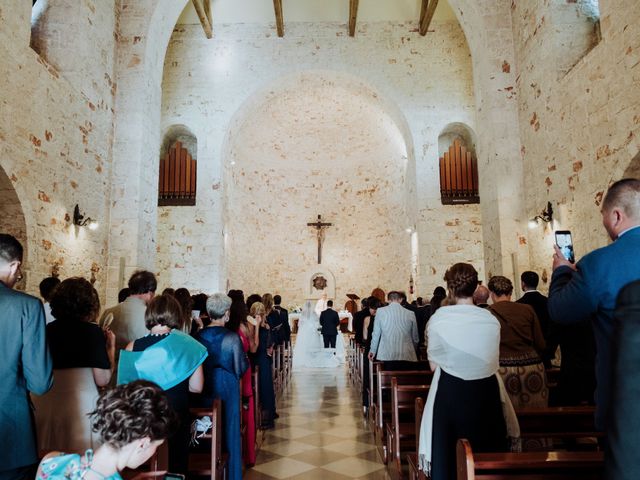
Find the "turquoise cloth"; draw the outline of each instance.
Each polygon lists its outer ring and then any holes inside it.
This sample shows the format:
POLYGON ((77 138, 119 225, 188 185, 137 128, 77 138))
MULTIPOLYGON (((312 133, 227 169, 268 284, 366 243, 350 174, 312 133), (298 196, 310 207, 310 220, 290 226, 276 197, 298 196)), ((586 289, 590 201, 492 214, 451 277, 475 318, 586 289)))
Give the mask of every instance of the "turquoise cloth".
POLYGON ((167 337, 142 351, 137 352, 122 350, 119 359, 117 381, 118 385, 128 383, 138 379, 142 379, 154 382, 163 390, 167 390, 177 385, 189 377, 204 361, 208 355, 205 347, 188 335, 173 329, 167 337))
MULTIPOLYGON (((43 461, 40 466, 41 473, 37 476, 37 480, 51 480, 55 479, 76 480, 82 479, 90 468, 93 457, 93 452, 90 448, 83 456, 76 454, 62 454, 55 456, 43 461)), ((103 478, 106 480, 122 480, 122 478, 117 472, 116 474, 103 478)))

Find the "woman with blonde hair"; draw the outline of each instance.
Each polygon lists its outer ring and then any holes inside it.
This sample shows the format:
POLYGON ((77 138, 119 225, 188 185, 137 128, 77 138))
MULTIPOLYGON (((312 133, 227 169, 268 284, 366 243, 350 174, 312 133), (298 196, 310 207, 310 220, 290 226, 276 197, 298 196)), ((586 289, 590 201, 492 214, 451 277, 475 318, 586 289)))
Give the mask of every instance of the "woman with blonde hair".
POLYGON ((501 326, 500 345, 500 372, 508 393, 515 408, 534 407, 548 407, 548 391, 545 370, 541 355, 545 348, 545 342, 538 318, 531 306, 510 301, 514 286, 509 279, 503 276, 494 276, 488 282, 492 303, 488 310, 499 320, 501 326))
POLYGON ((499 364, 500 324, 492 314, 473 304, 472 296, 478 283, 478 273, 471 264, 457 263, 448 269, 444 277, 448 290, 448 301, 430 319, 427 326, 428 359, 434 372, 422 420, 419 444, 419 460, 421 469, 434 480, 447 480, 456 476, 456 443, 459 438, 467 438, 476 452, 506 450, 508 445, 507 436, 518 437, 519 433, 516 417, 498 373, 499 364))

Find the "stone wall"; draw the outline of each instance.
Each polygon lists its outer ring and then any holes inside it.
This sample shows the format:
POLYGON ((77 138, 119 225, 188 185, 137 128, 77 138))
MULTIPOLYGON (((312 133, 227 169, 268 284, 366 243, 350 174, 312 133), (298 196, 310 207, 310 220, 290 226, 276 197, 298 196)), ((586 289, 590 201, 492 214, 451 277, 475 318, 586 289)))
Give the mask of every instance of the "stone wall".
MULTIPOLYGON (((5 0, 0 8, 0 95, 3 111, 0 117, 0 164, 10 181, 25 217, 28 256, 25 260, 28 291, 35 293, 41 278, 50 274, 52 268, 58 268, 61 277, 80 275, 90 278, 94 276, 98 291, 104 295, 104 276, 108 247, 109 194, 113 115, 115 36, 117 19, 114 1, 99 0, 51 2, 50 16, 51 26, 43 16, 42 31, 57 32, 47 38, 46 59, 30 48, 30 30, 31 4, 22 0, 5 0), (103 227, 96 231, 75 228, 70 221, 75 203, 80 204, 82 211, 101 222, 103 227)), ((5 206, 4 201, 0 206, 3 215, 5 206)))
MULTIPOLYGON (((577 259, 595 248, 605 245, 608 241, 599 212, 602 196, 610 183, 620 178, 640 150, 640 31, 640 10, 636 2, 624 0, 600 0, 602 39, 592 50, 584 47, 591 35, 581 11, 560 1, 518 0, 513 2, 513 27, 518 63, 518 100, 527 215, 532 217, 541 211, 549 200, 553 203, 556 221, 552 227, 572 230, 577 259), (562 57, 573 58, 577 52, 581 54, 580 60, 565 61, 562 57), (567 31, 572 31, 577 38, 566 39, 567 31), (566 73, 567 63, 575 65, 566 73)), ((550 276, 553 236, 551 228, 544 230, 540 228, 530 233, 530 267, 550 276)))
MULTIPOLYGON (((450 122, 461 122, 475 129, 475 107, 470 55, 463 32, 457 22, 435 23, 426 38, 418 35, 411 23, 360 24, 356 38, 347 38, 340 24, 298 24, 289 22, 284 39, 275 38, 271 27, 251 25, 219 25, 213 40, 205 40, 200 25, 177 25, 165 61, 163 88, 162 125, 165 129, 174 124, 185 124, 198 137, 198 199, 196 208, 160 212, 178 222, 165 224, 175 233, 169 235, 159 223, 159 237, 170 243, 157 245, 160 251, 172 249, 178 256, 178 263, 186 266, 178 276, 165 270, 159 272, 161 279, 169 274, 176 285, 185 284, 197 288, 224 288, 233 281, 249 283, 246 264, 231 253, 236 246, 270 270, 272 258, 277 260, 274 269, 286 272, 287 256, 295 244, 304 245, 305 259, 289 273, 290 279, 265 275, 260 290, 279 290, 285 282, 288 294, 304 264, 309 268, 315 263, 314 236, 299 224, 313 220, 316 213, 340 212, 354 204, 352 220, 327 232, 327 256, 333 247, 347 250, 359 240, 350 236, 360 235, 361 249, 370 252, 367 272, 354 269, 354 276, 367 276, 361 283, 345 282, 344 286, 368 294, 369 285, 407 289, 411 270, 410 235, 403 230, 411 226, 419 232, 417 292, 424 296, 442 281, 443 269, 457 261, 470 261, 484 270, 479 206, 443 207, 439 202, 438 136, 450 122), (287 206, 295 217, 286 222, 269 220, 265 228, 292 232, 295 240, 280 238, 270 246, 275 250, 264 255, 260 233, 253 241, 250 233, 285 199, 274 203, 272 191, 280 186, 294 188, 292 180, 279 178, 279 169, 298 168, 296 153, 312 152, 312 138, 287 143, 287 161, 270 174, 266 164, 258 169, 269 186, 260 187, 255 210, 242 211, 232 189, 258 188, 254 179, 246 179, 257 170, 246 159, 249 151, 271 158, 279 145, 257 142, 237 160, 238 170, 225 178, 225 169, 233 159, 230 155, 244 142, 234 143, 233 139, 238 130, 233 120, 262 92, 279 91, 282 82, 291 76, 320 70, 342 82, 344 78, 359 80, 386 102, 378 116, 391 115, 406 142, 406 164, 388 192, 404 192, 400 200, 390 202, 403 211, 396 219, 386 211, 377 213, 378 203, 348 199, 343 206, 316 212, 308 197, 295 197, 287 206), (399 252, 391 256, 385 241, 361 240, 371 233, 381 233, 374 227, 382 215, 385 223, 394 223, 394 234, 388 239, 399 252), (230 191, 227 222, 242 221, 243 234, 224 223, 222 212, 224 190, 230 191), (192 252, 204 246, 213 254, 202 258, 192 252), (183 237, 186 228, 194 238, 183 237), (462 248, 452 244, 462 238, 462 248)), ((323 133, 319 157, 334 150, 364 152, 362 145, 348 146, 348 139, 358 132, 358 126, 348 121, 362 112, 350 109, 353 103, 344 105, 345 128, 323 133)), ((344 188, 358 192, 362 178, 329 171, 331 189, 336 189, 338 175, 345 183, 344 188)), ((376 176, 385 171, 377 159, 367 166, 360 161, 341 167, 346 172, 373 170, 376 176)), ((336 281, 340 286, 339 272, 346 267, 345 257, 337 254, 336 281)), ((273 140, 286 133, 276 130, 275 126, 263 125, 273 140)), ((311 166, 291 178, 300 181, 313 175, 311 166)), ((283 93, 272 98, 277 107, 291 97, 283 93)), ((301 112, 295 112, 299 122, 314 122, 301 112)), ((375 199, 384 205, 390 198, 385 194, 375 199)), ((288 134, 295 137, 298 132, 295 128, 288 134)), ((384 168, 394 165, 390 158, 384 168)))

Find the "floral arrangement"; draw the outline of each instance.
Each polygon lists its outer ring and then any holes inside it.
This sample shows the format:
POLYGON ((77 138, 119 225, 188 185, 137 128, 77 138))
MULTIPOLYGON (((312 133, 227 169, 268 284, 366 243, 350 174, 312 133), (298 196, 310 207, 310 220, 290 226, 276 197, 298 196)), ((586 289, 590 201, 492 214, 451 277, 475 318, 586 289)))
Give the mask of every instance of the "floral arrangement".
POLYGON ((301 313, 303 309, 303 308, 301 305, 297 304, 290 304, 292 305, 288 305, 287 308, 288 309, 290 313, 301 313))

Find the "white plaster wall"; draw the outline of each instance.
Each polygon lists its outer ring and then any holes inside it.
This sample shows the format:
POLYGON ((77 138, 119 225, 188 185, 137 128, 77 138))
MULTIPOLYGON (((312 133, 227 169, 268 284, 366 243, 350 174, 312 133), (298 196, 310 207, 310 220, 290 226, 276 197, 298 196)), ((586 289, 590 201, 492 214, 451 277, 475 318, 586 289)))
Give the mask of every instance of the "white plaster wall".
POLYGON ((57 2, 55 7, 66 8, 66 18, 58 18, 58 32, 47 50, 47 56, 52 62, 63 57, 79 59, 79 64, 61 63, 56 67, 29 48, 31 3, 20 0, 5 0, 0 8, 0 101, 3 109, 0 118, 0 165, 10 180, 26 220, 27 256, 25 263, 28 291, 35 293, 39 282, 56 265, 62 277, 80 275, 89 278, 94 274, 97 288, 104 299, 104 275, 108 246, 108 203, 113 117, 113 69, 116 22, 115 1, 86 1, 67 9, 71 2, 57 2), (70 216, 76 203, 90 216, 102 222, 103 228, 97 231, 78 230, 70 224, 70 216), (85 54, 89 49, 94 55, 85 54))
MULTIPOLYGON (((573 230, 577 259, 595 248, 605 245, 608 239, 601 223, 600 206, 603 194, 610 183, 621 178, 640 148, 640 28, 640 10, 636 2, 621 0, 600 0, 602 41, 581 58, 569 72, 564 74, 565 61, 549 62, 548 58, 574 57, 575 51, 558 49, 587 43, 583 36, 589 33, 578 27, 574 32, 579 38, 558 42, 558 24, 565 27, 572 21, 582 25, 585 21, 559 2, 533 1, 514 1, 513 20, 518 63, 518 96, 527 215, 532 218, 551 200, 556 213, 554 228, 573 230)), ((550 277, 553 236, 551 229, 544 230, 539 228, 530 234, 530 267, 550 277)))
MULTIPOLYGON (((443 207, 439 204, 438 153, 438 134, 450 122, 463 122, 475 129, 475 107, 470 56, 463 32, 456 22, 435 23, 426 38, 418 35, 411 24, 397 23, 360 24, 356 38, 348 38, 339 24, 298 24, 289 22, 284 39, 276 38, 271 27, 252 25, 217 25, 214 39, 206 41, 199 25, 177 25, 166 56, 163 86, 162 128, 175 124, 185 124, 198 136, 198 204, 191 215, 185 211, 176 220, 200 218, 202 223, 190 223, 198 239, 205 238, 208 246, 219 254, 203 259, 190 258, 181 283, 193 285, 191 269, 196 268, 198 278, 206 271, 208 283, 217 272, 219 288, 225 288, 227 279, 237 266, 225 263, 223 227, 221 216, 224 144, 232 117, 253 94, 293 73, 311 70, 327 70, 360 78, 382 97, 399 112, 400 124, 409 140, 408 175, 415 177, 416 191, 407 194, 414 199, 406 204, 407 213, 419 232, 420 274, 417 284, 419 294, 423 295, 442 282, 443 269, 457 261, 470 261, 482 270, 483 258, 478 207, 443 207), (464 239, 466 249, 449 250, 442 240, 457 237, 464 239)), ((409 270, 393 281, 402 285, 383 285, 387 288, 408 288, 409 270)), ((361 224, 371 223, 376 211, 371 209, 355 222, 361 224)), ((378 271, 384 271, 387 265, 376 259, 378 271)), ((405 252, 410 259, 410 243, 407 234, 405 252)), ((265 284, 264 289, 277 289, 278 285, 265 284)), ((176 223, 176 232, 182 232, 182 223, 176 223)))

